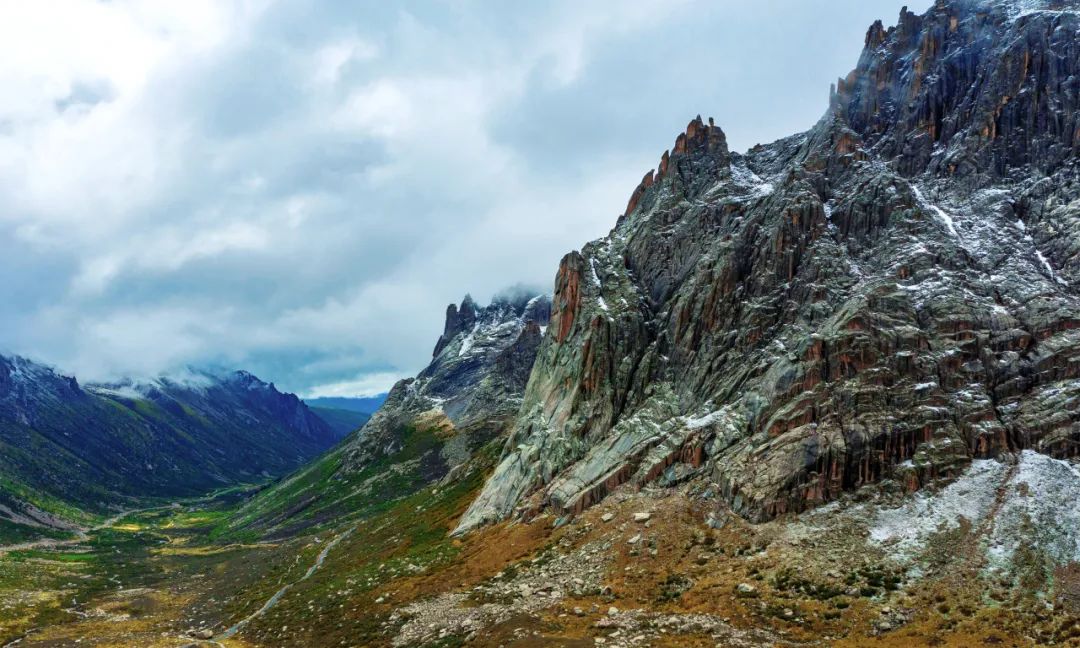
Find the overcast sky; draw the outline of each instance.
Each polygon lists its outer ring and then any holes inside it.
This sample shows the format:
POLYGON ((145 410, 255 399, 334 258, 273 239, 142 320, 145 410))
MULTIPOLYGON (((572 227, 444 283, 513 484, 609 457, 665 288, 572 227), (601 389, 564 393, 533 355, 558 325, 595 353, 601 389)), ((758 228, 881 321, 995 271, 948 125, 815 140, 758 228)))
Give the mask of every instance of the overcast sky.
MULTIPOLYGON (((85 381, 157 374, 205 364, 243 368, 302 395, 372 394, 425 366, 441 328, 445 305, 469 292, 483 303, 501 288, 520 283, 550 289, 560 256, 609 231, 639 180, 694 115, 714 116, 736 151, 809 128, 826 109, 829 84, 855 66, 866 29, 876 17, 894 25, 902 2, 890 0, 780 0, 495 2, 180 1, 0 1, 0 350, 49 362, 85 381)), ((908 3, 920 12, 932 1, 908 3)))

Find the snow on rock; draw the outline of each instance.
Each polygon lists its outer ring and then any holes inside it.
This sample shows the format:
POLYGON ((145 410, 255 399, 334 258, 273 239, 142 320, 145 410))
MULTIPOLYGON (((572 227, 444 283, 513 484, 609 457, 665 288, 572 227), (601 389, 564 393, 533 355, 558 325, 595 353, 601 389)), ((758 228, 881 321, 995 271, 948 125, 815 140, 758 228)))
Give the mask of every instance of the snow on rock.
POLYGON ((766 197, 775 191, 775 186, 772 182, 766 181, 761 178, 746 166, 744 162, 740 164, 732 164, 731 169, 731 177, 737 184, 747 188, 749 198, 754 199, 766 197))
POLYGON ((476 334, 480 327, 480 323, 477 323, 466 337, 462 341, 461 345, 458 352, 459 357, 463 356, 469 353, 474 344, 476 334))
POLYGON ((978 539, 988 559, 988 567, 993 570, 1010 570, 1017 547, 1024 545, 1059 564, 1080 560, 1080 472, 1072 463, 1025 449, 1015 460, 1015 468, 1010 469, 1010 461, 976 460, 961 476, 944 488, 933 492, 923 491, 916 494, 900 507, 879 510, 870 527, 870 542, 884 548, 897 560, 909 560, 917 557, 935 534, 956 529, 966 520, 974 528, 984 527, 987 535, 978 539))
POLYGON ((589 258, 590 264, 591 276, 593 283, 598 287, 598 294, 597 301, 600 308, 605 311, 610 311, 609 307, 602 294, 602 283, 596 270, 596 262, 594 258, 589 258))
POLYGON ((880 510, 870 529, 870 538, 872 542, 889 547, 890 552, 897 558, 913 558, 924 546, 933 534, 958 528, 963 518, 975 526, 987 515, 993 504, 997 487, 1006 474, 1008 466, 995 460, 975 460, 963 475, 938 492, 921 491, 900 507, 880 510))
POLYGON ((1052 279, 1058 283, 1064 285, 1069 285, 1056 274, 1046 257, 1037 249, 1035 249, 1035 255, 1052 279))
POLYGON ((1080 473, 1071 463, 1031 451, 1023 451, 1017 469, 1007 485, 1006 493, 990 534, 988 551, 991 569, 1008 569, 1016 550, 1021 543, 1036 549, 1054 562, 1063 563, 1080 560, 1080 473))
POLYGON ((917 186, 912 185, 916 197, 920 204, 929 209, 941 220, 951 234, 957 238, 961 238, 955 227, 954 221, 950 215, 938 206, 927 201, 922 192, 917 186))

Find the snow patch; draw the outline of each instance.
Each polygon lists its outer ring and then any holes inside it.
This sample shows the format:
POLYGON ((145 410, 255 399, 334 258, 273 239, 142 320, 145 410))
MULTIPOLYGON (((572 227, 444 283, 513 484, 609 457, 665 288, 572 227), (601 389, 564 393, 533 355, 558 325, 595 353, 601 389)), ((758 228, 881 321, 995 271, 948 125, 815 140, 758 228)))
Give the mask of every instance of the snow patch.
MULTIPOLYGON (((602 284, 596 270, 595 259, 590 257, 590 267, 592 279, 595 284, 598 288, 598 291, 602 291, 602 284)), ((610 310, 606 302, 603 297, 603 295, 598 293, 598 304, 602 310, 606 311, 610 310)))
POLYGON ((471 351, 475 342, 475 336, 479 329, 479 323, 473 325, 473 327, 463 340, 458 352, 458 357, 462 357, 471 351))
POLYGON ((994 460, 975 460, 961 476, 941 490, 919 492, 902 506, 878 511, 870 529, 870 542, 889 549, 894 558, 913 559, 925 548, 934 534, 957 529, 964 519, 974 527, 987 522, 987 534, 980 541, 991 571, 1010 570, 1018 546, 1025 546, 1059 564, 1080 560, 1080 472, 1072 463, 1025 449, 1016 459, 1015 469, 1010 472, 1010 465, 994 460))
POLYGON ((913 190, 918 201, 925 207, 929 209, 941 220, 952 235, 959 239, 960 236, 955 227, 953 219, 950 215, 938 206, 927 201, 922 192, 917 186, 912 185, 913 190))
POLYGON ((765 181, 743 164, 733 164, 731 167, 731 176, 737 183, 749 189, 749 197, 754 199, 766 197, 776 191, 773 182, 765 181))
POLYGON ((1080 473, 1071 463, 1028 450, 1021 453, 1017 469, 1008 485, 990 537, 988 551, 991 569, 1006 569, 1010 566, 1017 547, 1022 543, 1036 549, 1060 564, 1080 560, 1080 473))
POLYGON ((1062 285, 1068 285, 1067 282, 1060 278, 1055 272, 1049 262, 1041 252, 1037 249, 1035 249, 1035 255, 1052 279, 1056 282, 1062 285))
POLYGON ((900 557, 913 558, 924 546, 933 534, 958 528, 963 518, 976 525, 987 515, 993 504, 997 487, 1006 474, 1007 466, 995 460, 976 460, 961 476, 940 491, 916 493, 908 502, 898 508, 881 510, 877 515, 870 530, 870 540, 876 544, 889 546, 891 552, 900 557))

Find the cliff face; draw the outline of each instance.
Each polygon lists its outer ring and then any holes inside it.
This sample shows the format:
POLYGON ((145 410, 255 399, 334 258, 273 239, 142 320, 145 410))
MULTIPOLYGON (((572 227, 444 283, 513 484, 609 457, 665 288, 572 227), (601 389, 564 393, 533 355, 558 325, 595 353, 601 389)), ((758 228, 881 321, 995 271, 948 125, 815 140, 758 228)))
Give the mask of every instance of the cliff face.
POLYGON ((543 340, 509 441, 495 473, 460 523, 459 532, 519 512, 577 512, 621 483, 673 482, 698 474, 718 483, 717 505, 756 521, 820 504, 847 490, 888 477, 915 489, 928 480, 956 474, 974 458, 1023 449, 1071 457, 1080 441, 1080 300, 1076 293, 1080 239, 1077 102, 1080 98, 1080 9, 1076 1, 957 0, 939 2, 922 17, 903 10, 897 27, 871 26, 859 64, 834 90, 827 113, 811 131, 739 154, 730 152, 720 128, 695 118, 632 194, 626 212, 608 236, 564 257, 557 274, 550 332, 543 340))
MULTIPOLYGON (((413 379, 399 381, 392 389, 386 401, 346 449, 346 463, 355 470, 380 457, 392 455, 402 448, 409 433, 419 428, 436 428, 474 449, 491 438, 516 412, 551 313, 550 298, 542 295, 525 294, 509 298, 496 298, 489 306, 479 307, 468 294, 459 306, 448 306, 444 331, 437 342, 431 363, 413 379), (460 436, 453 431, 484 428, 484 433, 460 436)), ((452 443, 447 451, 448 468, 462 463, 470 450, 452 443)))

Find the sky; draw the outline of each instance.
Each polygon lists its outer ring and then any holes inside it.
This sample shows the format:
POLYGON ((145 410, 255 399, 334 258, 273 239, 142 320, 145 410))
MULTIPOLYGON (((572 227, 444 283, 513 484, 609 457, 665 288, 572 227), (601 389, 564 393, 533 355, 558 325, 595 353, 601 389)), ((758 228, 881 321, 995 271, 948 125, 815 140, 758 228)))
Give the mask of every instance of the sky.
MULTIPOLYGON (((0 349, 51 364, 85 382, 166 374, 195 366, 243 368, 303 396, 373 395, 427 365, 448 304, 470 293, 481 303, 513 284, 550 291, 561 255, 609 232, 638 181, 695 115, 713 116, 736 151, 806 130, 825 112, 830 84, 855 66, 867 27, 877 18, 894 25, 903 2, 884 0, 654 0, 514 2, 240 1, 0 0, 0 349)), ((922 12, 932 0, 907 3, 922 12)))

